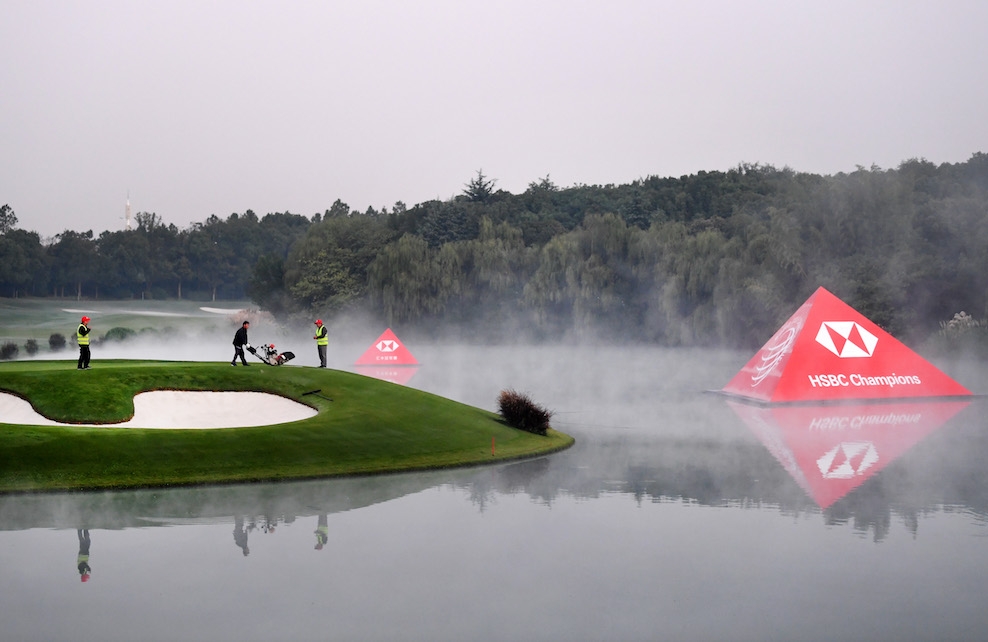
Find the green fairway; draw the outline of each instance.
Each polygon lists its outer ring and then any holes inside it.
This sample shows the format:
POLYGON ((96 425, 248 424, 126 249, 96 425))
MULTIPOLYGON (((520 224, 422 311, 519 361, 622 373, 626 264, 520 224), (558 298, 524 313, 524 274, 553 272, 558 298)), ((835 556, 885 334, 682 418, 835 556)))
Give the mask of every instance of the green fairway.
POLYGON ((319 413, 311 419, 273 426, 198 430, 139 429, 114 427, 28 426, 0 423, 0 492, 75 489, 115 488, 292 479, 416 470, 477 464, 543 454, 568 447, 574 440, 553 430, 545 438, 508 427, 496 414, 413 389, 346 372, 293 366, 234 368, 225 363, 102 361, 91 370, 77 371, 74 361, 0 362, 0 389, 28 400, 40 414, 59 422, 108 424, 132 417, 134 394, 151 390, 259 391, 277 394, 314 407, 319 413), (327 399, 302 393, 318 389, 327 399))
POLYGON ((230 321, 239 317, 234 311, 250 307, 251 303, 242 301, 226 301, 218 303, 168 300, 158 301, 77 301, 69 299, 20 299, 0 298, 0 342, 12 341, 22 347, 27 339, 34 339, 46 352, 50 335, 57 332, 71 340, 74 336, 82 313, 93 316, 95 339, 103 336, 113 327, 127 328, 139 333, 146 329, 152 329, 172 335, 215 334, 232 337, 234 331, 240 324, 239 320, 230 321), (220 314, 219 310, 227 310, 229 314, 220 314))

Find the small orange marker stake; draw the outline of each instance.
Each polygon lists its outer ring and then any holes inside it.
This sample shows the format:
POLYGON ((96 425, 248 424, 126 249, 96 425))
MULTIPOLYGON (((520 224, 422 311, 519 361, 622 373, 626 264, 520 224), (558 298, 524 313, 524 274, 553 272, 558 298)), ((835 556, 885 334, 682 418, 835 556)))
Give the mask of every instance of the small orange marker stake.
POLYGON ((491 453, 492 457, 495 456, 495 437, 492 437, 492 444, 491 453))

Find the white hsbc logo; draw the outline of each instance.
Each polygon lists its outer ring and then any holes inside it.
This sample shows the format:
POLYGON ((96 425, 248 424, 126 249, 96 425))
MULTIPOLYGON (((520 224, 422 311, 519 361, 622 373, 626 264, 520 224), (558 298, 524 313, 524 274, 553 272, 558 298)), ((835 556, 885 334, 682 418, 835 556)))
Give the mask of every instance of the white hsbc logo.
POLYGON ((398 342, 393 340, 382 340, 375 345, 378 351, 387 353, 394 352, 399 349, 400 346, 398 342))
POLYGON ((834 354, 841 358, 862 358, 871 357, 879 339, 856 322, 846 321, 838 322, 823 322, 816 337, 816 341, 834 354))

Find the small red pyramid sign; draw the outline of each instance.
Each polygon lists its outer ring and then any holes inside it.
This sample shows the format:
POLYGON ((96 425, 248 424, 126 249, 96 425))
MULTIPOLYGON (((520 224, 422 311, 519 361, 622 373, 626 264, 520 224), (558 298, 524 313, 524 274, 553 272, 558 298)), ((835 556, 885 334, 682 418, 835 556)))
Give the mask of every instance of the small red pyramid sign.
POLYGON ((812 401, 867 400, 968 396, 972 393, 825 289, 821 287, 803 304, 723 389, 724 393, 748 398, 767 403, 784 403, 812 401))
POLYGON ((365 352, 354 364, 360 366, 375 366, 418 365, 418 362, 404 345, 395 335, 389 327, 365 352))

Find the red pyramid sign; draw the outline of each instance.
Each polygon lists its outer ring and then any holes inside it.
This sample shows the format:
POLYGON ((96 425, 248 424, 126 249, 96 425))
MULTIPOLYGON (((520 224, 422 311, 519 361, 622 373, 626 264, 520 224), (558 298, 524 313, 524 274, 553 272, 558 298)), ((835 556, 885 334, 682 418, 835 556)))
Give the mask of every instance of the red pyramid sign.
POLYGON ((389 327, 365 352, 354 364, 360 366, 375 366, 418 365, 417 361, 406 347, 398 339, 389 327))
POLYGON ((970 396, 969 391, 828 291, 821 287, 804 303, 723 389, 724 393, 748 398, 767 403, 787 403, 809 401, 867 400, 970 396))

